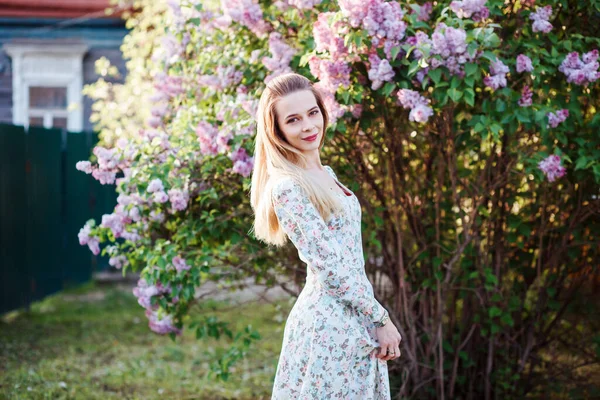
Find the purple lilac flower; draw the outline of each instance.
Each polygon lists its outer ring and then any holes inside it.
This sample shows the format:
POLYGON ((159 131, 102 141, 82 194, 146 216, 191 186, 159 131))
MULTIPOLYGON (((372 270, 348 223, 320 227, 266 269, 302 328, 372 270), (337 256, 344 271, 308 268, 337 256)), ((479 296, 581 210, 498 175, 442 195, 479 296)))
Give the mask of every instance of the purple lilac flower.
POLYGON ((314 86, 321 92, 323 99, 324 105, 328 113, 330 123, 334 124, 336 121, 344 115, 345 111, 344 107, 337 102, 335 98, 335 95, 328 90, 323 86, 322 82, 317 82, 314 86))
POLYGON ((215 141, 217 136, 219 132, 217 128, 205 121, 201 121, 196 128, 196 133, 200 146, 200 150, 203 155, 214 155, 218 154, 218 147, 215 141))
POLYGON ((359 27, 367 16, 368 10, 372 1, 360 0, 338 0, 338 4, 342 13, 342 15, 348 18, 350 25, 354 28, 359 27))
POLYGON ((529 86, 525 85, 522 91, 522 95, 518 102, 519 106, 523 107, 527 107, 532 105, 532 100, 533 92, 529 86))
POLYGON ((98 255, 100 253, 99 242, 98 237, 90 236, 91 230, 91 224, 86 222, 86 225, 79 230, 78 237, 80 245, 85 245, 87 244, 90 250, 94 255, 98 255))
POLYGON ((552 14, 552 6, 546 6, 544 7, 536 7, 536 11, 530 14, 529 18, 534 21, 532 27, 533 32, 538 32, 549 33, 553 27, 549 20, 552 14))
POLYGON ((569 115, 569 111, 566 109, 562 109, 557 111, 556 112, 556 113, 549 112, 547 115, 548 119, 548 127, 556 128, 559 124, 565 121, 569 115))
POLYGON ((600 65, 598 61, 599 51, 595 49, 585 54, 584 53, 581 59, 577 52, 570 52, 561 64, 558 69, 567 76, 567 82, 579 85, 586 85, 600 79, 600 73, 598 69, 600 65))
POLYGON ((329 22, 330 17, 336 13, 326 12, 324 13, 320 13, 316 22, 313 27, 313 35, 315 40, 316 50, 319 52, 329 52, 332 57, 339 57, 347 54, 348 50, 344 44, 343 36, 338 33, 342 22, 336 22, 332 27, 329 22))
POLYGON ((380 45, 382 41, 387 41, 397 43, 403 39, 407 25, 403 20, 404 13, 398 2, 386 2, 382 0, 370 0, 368 10, 366 16, 362 21, 363 26, 372 38, 372 43, 376 46, 380 45))
POLYGON ((446 66, 452 74, 459 76, 464 76, 462 65, 474 59, 477 55, 471 56, 467 53, 466 32, 462 29, 456 29, 448 26, 443 23, 439 23, 436 27, 431 39, 432 45, 431 53, 441 56, 442 60, 434 59, 431 60, 431 67, 436 68, 442 65, 446 66))
POLYGON ((172 259, 172 263, 175 268, 177 272, 186 271, 190 269, 191 268, 182 257, 178 256, 177 256, 172 259))
POLYGON ((565 167, 561 165, 561 160, 559 156, 555 155, 551 155, 546 158, 538 163, 538 166, 543 172, 546 176, 549 182, 554 182, 558 178, 560 178, 565 175, 566 171, 565 167))
POLYGON ((450 8, 456 13, 459 18, 471 18, 475 21, 481 21, 489 16, 489 9, 485 5, 488 0, 465 0, 461 1, 451 1, 450 8))
POLYGON ((249 156, 245 149, 243 147, 239 147, 230 153, 229 157, 233 162, 233 166, 232 171, 246 177, 249 176, 254 165, 254 158, 249 156))
POLYGON ((164 203, 168 201, 169 199, 168 195, 163 191, 158 191, 153 194, 153 201, 156 203, 164 203))
POLYGON ((424 22, 429 21, 431 12, 432 12, 433 7, 432 2, 427 2, 419 6, 419 12, 418 10, 417 20, 420 21, 424 22))
POLYGON ((346 87, 350 85, 350 77, 351 69, 347 63, 340 59, 334 61, 313 56, 309 60, 309 65, 311 74, 320 80, 322 88, 332 93, 336 92, 340 86, 346 87))
POLYGON ((114 256, 109 259, 109 265, 110 265, 117 269, 120 269, 128 263, 127 257, 123 255, 117 255, 119 256, 114 256))
POLYGON ((269 49, 272 55, 271 57, 263 57, 262 62, 265 67, 272 73, 265 78, 265 84, 277 76, 285 73, 292 72, 292 71, 289 65, 293 57, 297 51, 286 43, 283 39, 281 34, 277 32, 272 32, 269 36, 269 49))
POLYGON ((181 211, 186 210, 189 198, 189 195, 187 190, 172 189, 168 191, 169 199, 171 203, 172 207, 175 211, 181 211))
POLYGON ((379 58, 376 53, 372 53, 369 57, 370 67, 368 71, 368 77, 372 82, 371 89, 376 90, 382 86, 383 82, 391 81, 395 74, 388 60, 379 58))
POLYGON ((225 16, 229 17, 232 20, 245 26, 258 36, 261 37, 265 35, 269 30, 270 26, 263 18, 263 13, 261 7, 256 1, 250 0, 221 0, 221 8, 225 16))
POLYGON ((164 315, 160 320, 157 312, 147 309, 145 313, 149 321, 149 326, 152 331, 159 334, 164 335, 172 332, 178 335, 182 335, 182 330, 178 328, 177 329, 173 323, 172 315, 164 315))
POLYGON ((157 178, 156 178, 151 181, 150 182, 147 188, 147 192, 152 193, 159 191, 163 191, 165 189, 161 180, 157 178))
POLYGON ((139 304, 143 307, 149 310, 154 310, 158 309, 158 305, 151 305, 151 298, 155 296, 166 294, 171 292, 170 285, 164 286, 160 281, 156 285, 152 285, 144 278, 140 278, 137 283, 137 287, 133 288, 133 293, 137 298, 139 304))
POLYGON ((426 122, 433 113, 432 108, 428 105, 429 101, 417 92, 409 89, 400 89, 397 94, 399 104, 406 109, 411 109, 409 116, 409 121, 422 122, 426 122))
POLYGON ((216 91, 219 91, 238 84, 241 80, 243 76, 243 72, 236 70, 235 66, 217 66, 215 75, 203 75, 198 78, 198 81, 201 86, 206 86, 211 88, 216 91))
POLYGON ((488 86, 495 90, 501 87, 507 86, 506 75, 509 71, 509 69, 500 59, 496 59, 490 66, 490 75, 484 78, 484 83, 488 86))
POLYGON ((531 59, 527 56, 523 54, 521 54, 517 56, 516 63, 516 71, 519 73, 525 72, 523 71, 529 72, 533 71, 533 67, 531 59))

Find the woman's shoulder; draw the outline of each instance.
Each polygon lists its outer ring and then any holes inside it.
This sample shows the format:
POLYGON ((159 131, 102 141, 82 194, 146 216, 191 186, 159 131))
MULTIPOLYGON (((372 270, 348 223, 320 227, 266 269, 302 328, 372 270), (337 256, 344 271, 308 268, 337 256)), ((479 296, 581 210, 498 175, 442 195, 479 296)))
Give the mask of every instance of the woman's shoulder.
POLYGON ((293 177, 289 176, 278 176, 276 177, 272 177, 270 181, 270 185, 272 198, 278 200, 282 198, 282 196, 288 196, 292 194, 297 195, 301 192, 301 186, 293 177))

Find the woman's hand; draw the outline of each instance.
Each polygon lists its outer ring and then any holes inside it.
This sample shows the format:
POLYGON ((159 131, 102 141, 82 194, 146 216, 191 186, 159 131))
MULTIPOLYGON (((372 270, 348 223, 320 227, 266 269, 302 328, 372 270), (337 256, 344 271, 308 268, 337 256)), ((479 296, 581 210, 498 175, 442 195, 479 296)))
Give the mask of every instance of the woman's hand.
POLYGON ((399 347, 402 337, 390 319, 383 327, 375 328, 380 346, 380 350, 375 357, 385 360, 390 360, 399 358, 401 354, 399 347), (396 354, 391 354, 393 352, 396 354))

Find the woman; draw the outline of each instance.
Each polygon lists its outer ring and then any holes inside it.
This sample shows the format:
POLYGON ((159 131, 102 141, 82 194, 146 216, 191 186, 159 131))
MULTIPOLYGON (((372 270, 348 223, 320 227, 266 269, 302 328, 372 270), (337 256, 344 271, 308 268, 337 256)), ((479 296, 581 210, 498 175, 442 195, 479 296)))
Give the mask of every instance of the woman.
POLYGON ((279 247, 289 238, 298 250, 299 256, 308 266, 306 283, 292 309, 285 325, 283 341, 273 387, 272 399, 373 399, 390 399, 387 361, 400 356, 400 334, 389 318, 387 311, 374 297, 373 288, 365 273, 361 234, 361 209, 357 197, 337 180, 337 176, 329 166, 321 164, 319 151, 323 144, 328 118, 321 95, 304 76, 286 73, 270 81, 261 97, 257 114, 257 132, 251 194, 251 203, 255 213, 253 230, 257 238, 279 247))

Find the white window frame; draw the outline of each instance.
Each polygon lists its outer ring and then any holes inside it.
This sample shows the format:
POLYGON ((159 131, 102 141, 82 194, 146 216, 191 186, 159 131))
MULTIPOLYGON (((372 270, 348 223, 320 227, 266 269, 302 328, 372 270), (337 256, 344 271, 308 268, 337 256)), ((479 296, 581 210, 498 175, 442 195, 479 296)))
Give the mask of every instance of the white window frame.
POLYGON ((70 44, 12 43, 3 45, 3 49, 12 59, 12 73, 13 105, 12 110, 13 124, 29 127, 29 116, 41 116, 39 111, 30 112, 29 105, 29 87, 67 87, 67 111, 61 110, 43 110, 44 126, 49 127, 53 117, 67 117, 67 131, 79 132, 83 130, 83 73, 82 60, 89 47, 79 44, 70 44), (36 68, 47 64, 49 68, 36 68))

